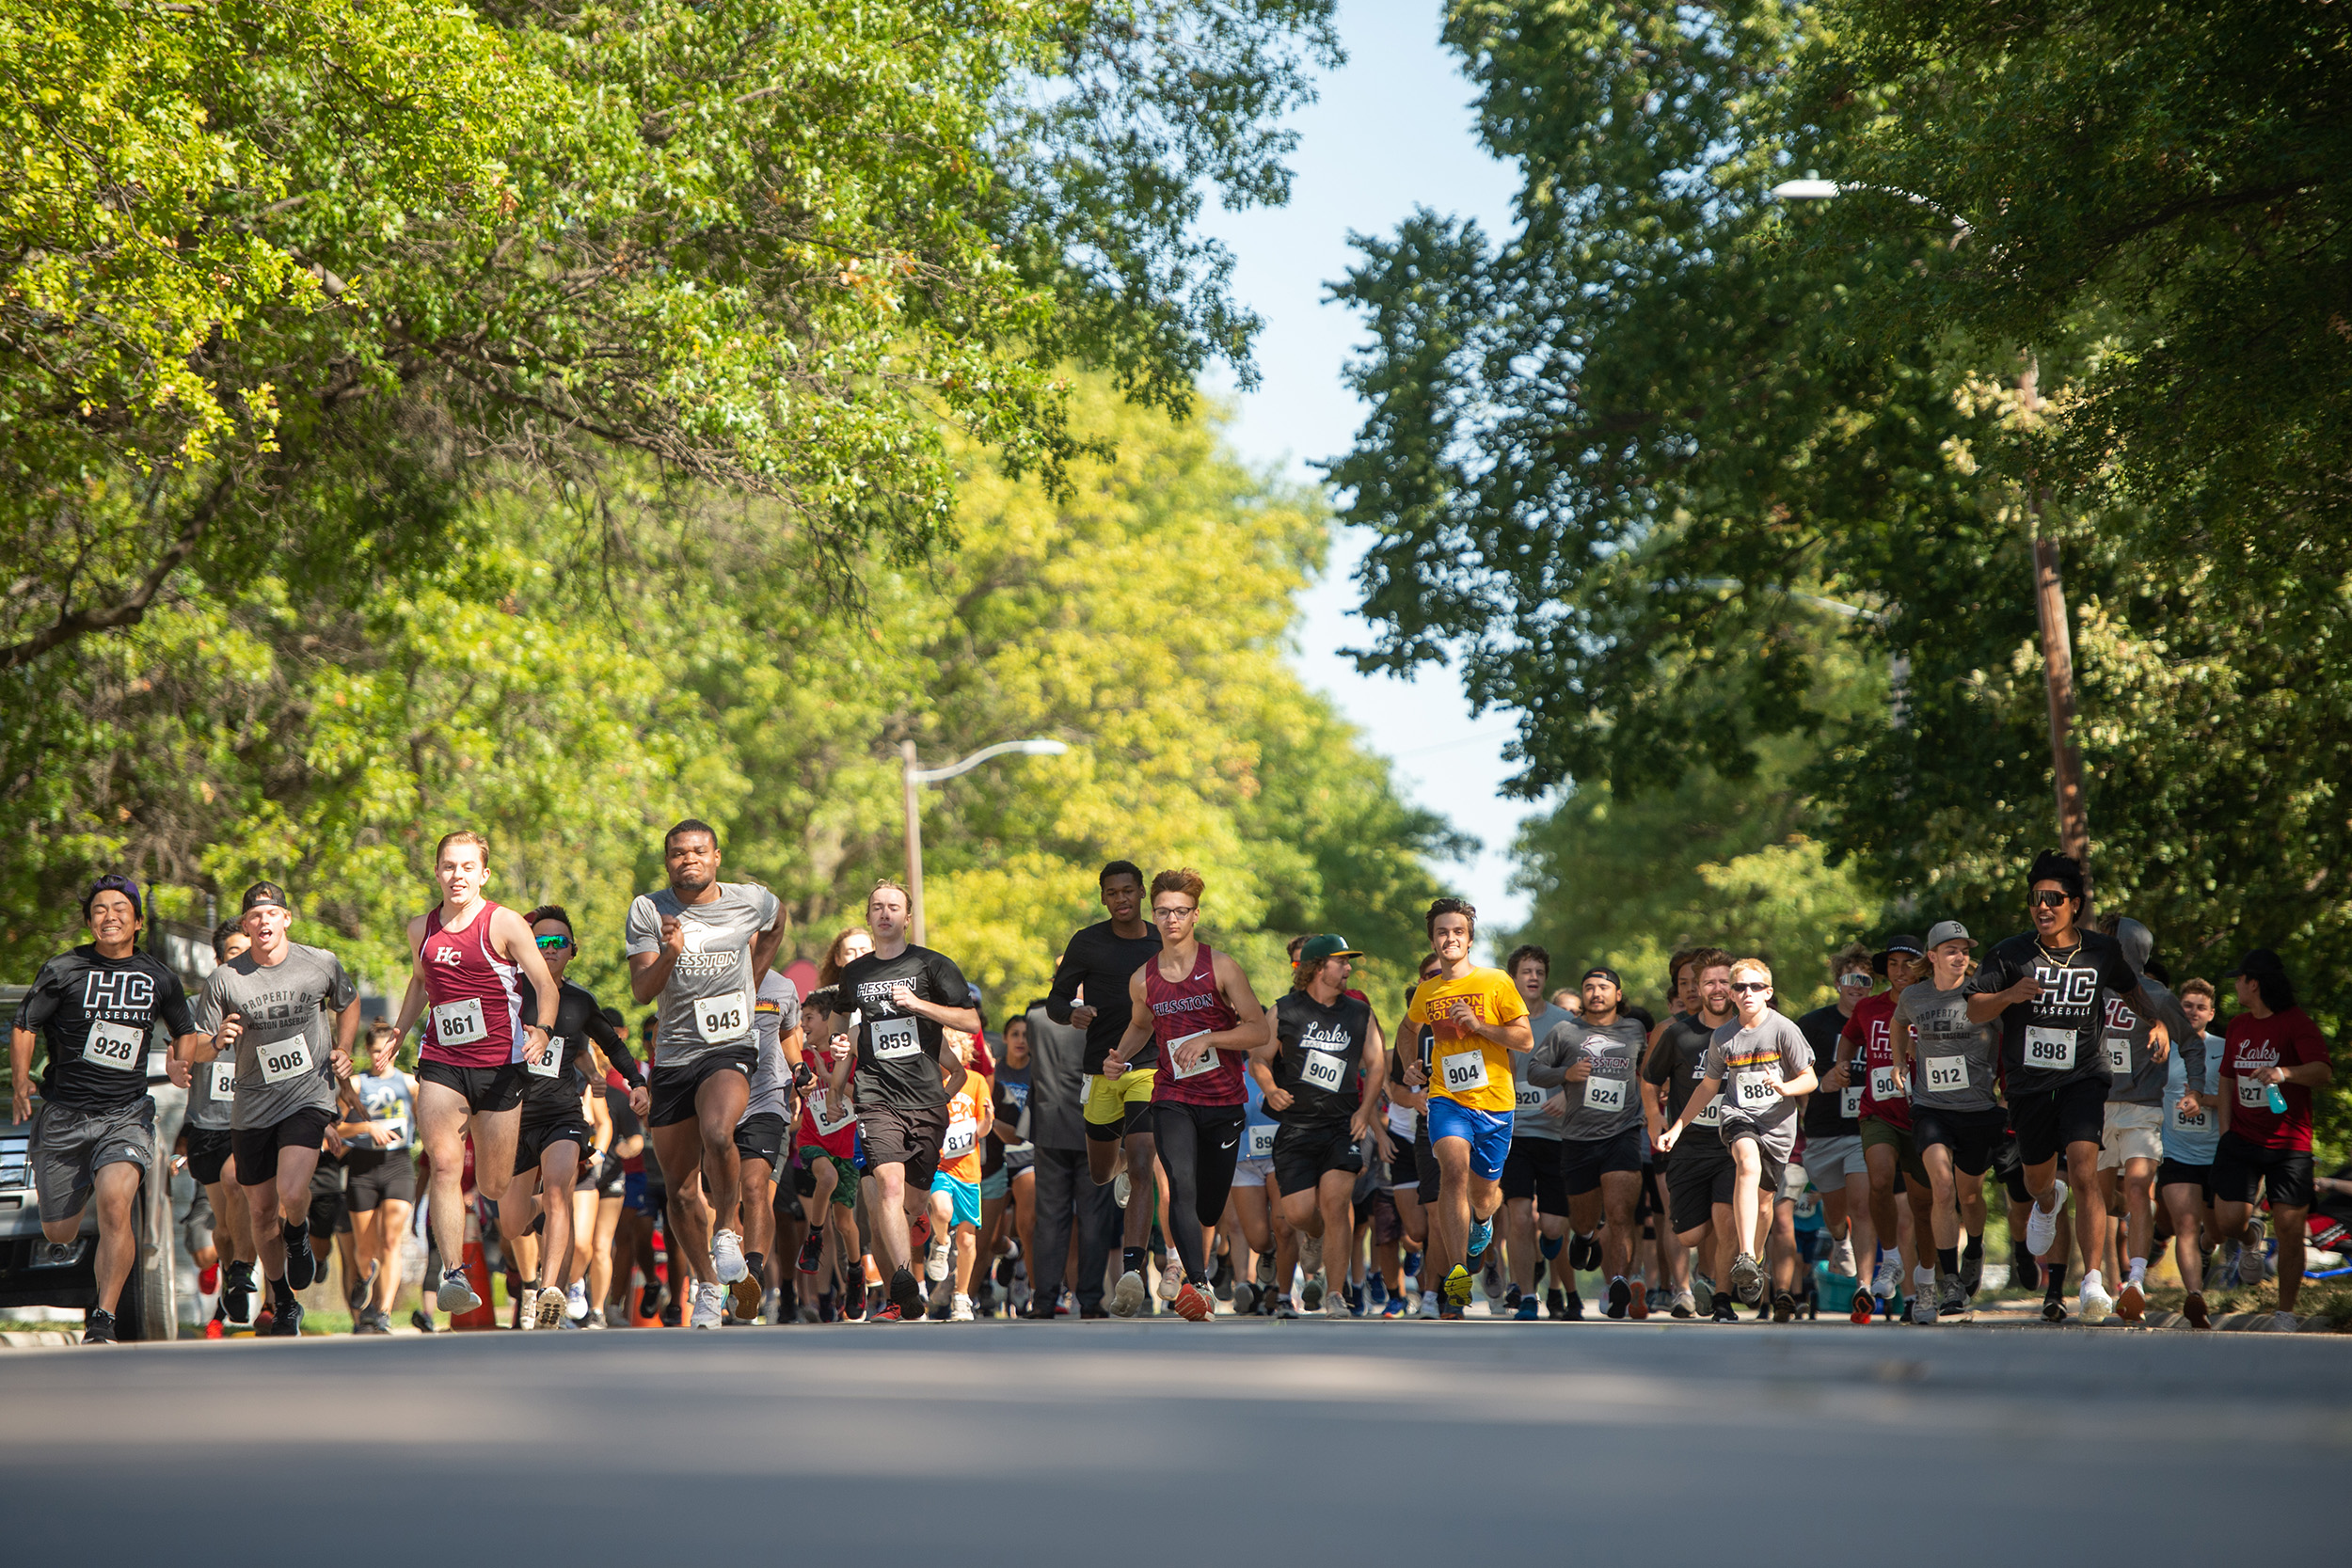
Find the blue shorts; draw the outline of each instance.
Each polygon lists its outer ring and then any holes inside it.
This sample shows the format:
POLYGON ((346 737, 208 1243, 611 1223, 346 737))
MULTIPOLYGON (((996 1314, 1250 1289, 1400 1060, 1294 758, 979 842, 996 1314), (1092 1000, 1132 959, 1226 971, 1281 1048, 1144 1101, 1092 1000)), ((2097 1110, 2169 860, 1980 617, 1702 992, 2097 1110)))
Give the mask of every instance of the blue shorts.
POLYGON ((1427 1101, 1429 1134, 1433 1147, 1444 1138, 1464 1138, 1470 1146, 1470 1173, 1486 1180, 1500 1180, 1512 1141, 1513 1117, 1510 1112, 1489 1113, 1463 1106, 1453 1101, 1432 1095, 1427 1101))
POLYGON ((625 1208, 630 1212, 643 1213, 647 1212, 647 1184, 645 1173, 642 1170, 624 1173, 624 1195, 625 1208))
POLYGON ((982 1209, 979 1184, 941 1174, 935 1179, 934 1189, 944 1187, 952 1197, 951 1226, 968 1224, 976 1227, 980 1224, 982 1209))

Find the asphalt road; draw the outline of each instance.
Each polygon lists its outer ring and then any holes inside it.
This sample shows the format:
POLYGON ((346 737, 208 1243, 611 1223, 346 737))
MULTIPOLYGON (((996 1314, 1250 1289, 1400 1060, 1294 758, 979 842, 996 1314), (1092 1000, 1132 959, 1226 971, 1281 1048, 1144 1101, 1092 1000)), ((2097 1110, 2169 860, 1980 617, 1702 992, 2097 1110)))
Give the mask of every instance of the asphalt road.
POLYGON ((1001 1323, 247 1341, 0 1353, 0 1559, 24 1563, 115 1560, 547 1565, 783 1560, 1060 1564, 1496 1560, 1495 1553, 1669 1564, 1719 1557, 1745 1564, 1978 1560, 2337 1560, 2352 1446, 2352 1337, 1807 1325, 1222 1323, 1001 1323))

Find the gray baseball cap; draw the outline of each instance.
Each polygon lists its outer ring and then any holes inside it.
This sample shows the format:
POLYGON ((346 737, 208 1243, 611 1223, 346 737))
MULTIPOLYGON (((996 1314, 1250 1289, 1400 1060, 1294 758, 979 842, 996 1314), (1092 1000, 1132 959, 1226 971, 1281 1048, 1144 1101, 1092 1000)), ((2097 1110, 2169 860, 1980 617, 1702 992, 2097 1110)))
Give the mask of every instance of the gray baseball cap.
POLYGON ((1925 944, 1931 951, 1947 942, 1956 940, 1965 941, 1974 945, 1974 940, 1964 926, 1957 920, 1945 920, 1932 927, 1928 932, 1925 944))

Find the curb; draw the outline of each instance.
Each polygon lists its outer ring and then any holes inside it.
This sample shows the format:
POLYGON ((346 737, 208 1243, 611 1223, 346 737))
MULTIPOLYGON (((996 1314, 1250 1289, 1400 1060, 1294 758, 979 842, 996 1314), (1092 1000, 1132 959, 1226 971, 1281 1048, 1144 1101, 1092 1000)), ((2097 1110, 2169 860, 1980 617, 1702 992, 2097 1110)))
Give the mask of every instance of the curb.
POLYGON ((79 1346, 80 1335, 59 1331, 0 1331, 0 1344, 14 1348, 28 1348, 79 1346))

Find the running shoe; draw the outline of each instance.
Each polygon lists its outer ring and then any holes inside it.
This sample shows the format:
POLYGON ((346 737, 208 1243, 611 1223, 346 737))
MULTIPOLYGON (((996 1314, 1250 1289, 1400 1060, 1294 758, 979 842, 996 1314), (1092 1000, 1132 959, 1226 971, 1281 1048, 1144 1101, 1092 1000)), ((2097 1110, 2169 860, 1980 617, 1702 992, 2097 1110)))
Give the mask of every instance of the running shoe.
POLYGON ((1601 1248, 1597 1234, 1572 1234, 1567 1249, 1569 1269, 1573 1272, 1590 1272, 1600 1267, 1601 1248))
POLYGON ((1475 1262, 1483 1257, 1491 1242, 1493 1233, 1492 1220, 1488 1218, 1474 1221, 1469 1235, 1467 1253, 1468 1262, 1475 1262))
POLYGON ((765 1293, 760 1280, 747 1273, 745 1276, 727 1287, 730 1293, 733 1315, 737 1322, 751 1323, 758 1321, 765 1293))
POLYGON ((1738 1299, 1751 1306, 1760 1305, 1763 1297, 1763 1275, 1757 1259, 1742 1251, 1735 1255, 1729 1273, 1730 1291, 1738 1299))
POLYGON ((1867 1325, 1872 1322, 1874 1314, 1873 1297, 1866 1291, 1857 1289, 1852 1298, 1850 1308, 1850 1322, 1856 1325, 1867 1325))
POLYGON ((566 1312, 568 1302, 566 1292, 560 1288, 549 1286, 539 1289, 536 1292, 533 1311, 534 1326, 542 1330, 554 1329, 567 1321, 566 1312))
POLYGON ((1131 1196, 1132 1184, 1127 1171, 1121 1170, 1115 1177, 1113 1182, 1113 1195, 1117 1207, 1123 1211, 1128 1205, 1131 1196))
POLYGON ((1441 1308, 1438 1314, 1439 1321, 1464 1322, 1465 1315, 1462 1308, 1448 1305, 1441 1308))
POLYGON ((1933 1288, 1931 1283, 1924 1286, 1915 1285, 1913 1297, 1910 1306, 1910 1323, 1919 1326, 1933 1326, 1937 1321, 1937 1311, 1932 1296, 1933 1288))
POLYGON ((2266 1244, 2267 1227, 2260 1215, 2253 1215, 2247 1223, 2243 1244, 2237 1259, 2236 1277, 2240 1286, 2256 1287, 2262 1284, 2269 1273, 2266 1244))
POLYGON ((199 1271, 198 1281, 200 1294, 217 1294, 220 1267, 217 1262, 199 1271))
POLYGON ((1259 1288, 1249 1281, 1237 1280, 1233 1286, 1231 1299, 1235 1314, 1241 1316, 1255 1315, 1261 1297, 1259 1288))
POLYGON ((1502 1292, 1504 1281, 1499 1258, 1490 1251, 1486 1256, 1480 1276, 1481 1289, 1490 1303, 1500 1297, 1502 1292))
POLYGON ((482 1307, 481 1298, 477 1295, 461 1267, 445 1268, 437 1291, 436 1302, 442 1311, 455 1315, 470 1312, 482 1307))
POLYGON ((1669 1308, 1670 1316, 1679 1320, 1689 1320, 1697 1317, 1697 1306, 1694 1294, 1691 1290, 1685 1289, 1673 1292, 1669 1308))
POLYGON ((658 1280, 648 1279, 641 1291, 637 1315, 640 1320, 653 1319, 658 1316, 666 1295, 665 1287, 658 1280))
POLYGON ((118 1343, 117 1323, 114 1314, 93 1307, 86 1315, 86 1326, 83 1341, 84 1345, 118 1343))
POLYGON ((930 1242, 925 1251, 924 1275, 926 1279, 935 1284, 946 1281, 950 1275, 950 1249, 945 1237, 930 1242))
POLYGON ((1467 1307, 1473 1296, 1473 1275, 1462 1265, 1456 1265, 1450 1270, 1443 1282, 1444 1300, 1456 1307, 1467 1307))
POLYGON ((1899 1263, 1894 1256, 1882 1252, 1872 1278, 1868 1294, 1883 1301, 1899 1293, 1900 1282, 1899 1263))
POLYGON ((716 1282, 696 1281, 691 1288, 692 1306, 688 1327, 695 1329, 717 1329, 721 1324, 725 1299, 725 1289, 716 1282))
POLYGON ((975 1321, 972 1298, 967 1294, 958 1293, 952 1297, 948 1317, 949 1322, 967 1323, 975 1321))
POLYGON ((1796 1304, 1792 1295, 1787 1291, 1776 1291, 1772 1302, 1772 1322, 1784 1324, 1792 1322, 1795 1316, 1796 1304))
POLYGON ((436 1332, 434 1321, 431 1315, 421 1307, 411 1311, 410 1318, 411 1323, 419 1332, 428 1334, 436 1332))
POLYGON ((1438 1301, 1436 1291, 1422 1291, 1418 1316, 1421 1320, 1436 1320, 1439 1315, 1438 1301))
POLYGON ((1155 1291, 1159 1299, 1172 1303, 1180 1292, 1184 1282, 1184 1270, 1180 1257, 1171 1252, 1163 1260, 1155 1291))
POLYGON ((274 1308, 274 1317, 267 1333, 272 1337, 299 1337, 301 1323, 304 1313, 299 1301, 289 1300, 274 1308))
POLYGON ((2201 1292, 2192 1291, 2186 1294, 2184 1302, 2183 1312, 2194 1329, 2204 1330, 2211 1328, 2211 1322, 2204 1297, 2201 1292))
POLYGON ((1522 1297, 1512 1316, 1515 1322, 1536 1322, 1539 1317, 1539 1308, 1535 1298, 1531 1294, 1522 1297))
POLYGON ((1724 1323, 1737 1323, 1739 1314, 1729 1292, 1718 1291, 1714 1294, 1712 1310, 1710 1316, 1712 1321, 1724 1323))
POLYGON ((2101 1322, 2112 1312, 2115 1305, 2113 1298, 2106 1290, 2094 1270, 2085 1275, 2078 1289, 2077 1310, 2084 1322, 2094 1323, 2101 1322))
POLYGON ((821 1228, 808 1232, 796 1257, 796 1271, 803 1274, 813 1275, 819 1269, 825 1240, 825 1231, 821 1228))
POLYGON ((1400 1293, 1390 1296, 1380 1314, 1383 1319, 1396 1319, 1406 1316, 1408 1309, 1404 1294, 1400 1293))
MULTIPOLYGON (((1343 1294, 1349 1317, 1360 1317, 1365 1315, 1367 1296, 1365 1287, 1359 1285, 1350 1285, 1343 1294)), ((1372 1278, 1378 1279, 1375 1274, 1372 1278)))
POLYGON ((1344 1293, 1339 1291, 1326 1289, 1322 1310, 1324 1315, 1327 1318, 1345 1318, 1352 1315, 1344 1293))
POLYGON ((1977 1238, 1973 1250, 1963 1250, 1961 1260, 1960 1283, 1966 1298, 1970 1300, 1981 1290, 1984 1262, 1981 1238, 1977 1238))
POLYGON ((2063 1210, 2070 1189, 2064 1179, 2058 1179, 2055 1184, 2051 1207, 2045 1212, 2038 1201, 2030 1204, 2026 1228, 2026 1248, 2038 1258, 2049 1253, 2056 1240, 2058 1212, 2063 1210))
POLYGON ((310 1249, 307 1229, 299 1239, 290 1239, 286 1241, 284 1276, 288 1287, 298 1292, 310 1287, 317 1277, 317 1259, 310 1249))
POLYGON ((1107 1305, 1110 1314, 1122 1318, 1135 1318, 1141 1312, 1148 1293, 1140 1273, 1131 1270, 1120 1275, 1107 1305))
POLYGON ((1580 1293, 1572 1289, 1564 1292, 1561 1315, 1563 1321, 1581 1322, 1584 1316, 1583 1305, 1580 1293))
POLYGON ((1847 1235, 1836 1240, 1832 1245, 1829 1260, 1832 1273, 1850 1278, 1859 1275, 1850 1229, 1847 1235))
POLYGON ((584 1279, 572 1283, 566 1294, 566 1316, 576 1323, 584 1321, 590 1312, 584 1279))
POLYGON ((1517 1313, 1524 1298, 1524 1293, 1519 1286, 1514 1281, 1506 1286, 1502 1298, 1502 1307, 1504 1312, 1512 1314, 1517 1313))
POLYGON ((1632 1284, 1629 1315, 1633 1320, 1645 1320, 1650 1310, 1650 1292, 1644 1289, 1640 1280, 1636 1279, 1632 1284))
POLYGON ((2142 1285, 2128 1279, 2117 1294, 2115 1306, 2115 1316, 2121 1321, 2136 1324, 2143 1322, 2146 1298, 2142 1285))
POLYGON ((1418 1250, 1407 1251, 1403 1262, 1401 1274, 1418 1277, 1423 1261, 1423 1254, 1418 1250))
POLYGON ((1969 1310, 1969 1297, 1960 1279, 1948 1275, 1944 1278, 1938 1307, 1938 1317, 1952 1317, 1964 1315, 1969 1310))
POLYGON ((1216 1267, 1211 1279, 1212 1292, 1216 1299, 1231 1302, 1234 1278, 1230 1253, 1220 1253, 1216 1259, 1216 1267))
POLYGON ((871 1321, 878 1323, 903 1322, 899 1307, 894 1303, 886 1303, 881 1309, 873 1314, 871 1321))
POLYGON ((922 1293, 910 1269, 900 1266, 894 1270, 889 1282, 888 1294, 891 1302, 899 1307, 902 1321, 917 1321, 922 1317, 925 1305, 922 1293))
POLYGON ((1189 1323, 1205 1323, 1214 1315, 1214 1299, 1197 1284, 1186 1280, 1180 1287, 1173 1300, 1173 1308, 1176 1314, 1189 1323))
POLYGON ((1296 1321, 1301 1316, 1286 1293, 1277 1297, 1275 1306, 1270 1315, 1279 1321, 1296 1321))
POLYGON ((227 1323, 241 1326, 250 1323, 255 1291, 253 1265, 250 1261, 231 1259, 224 1266, 221 1298, 227 1323))
POLYGON ((1311 1313, 1321 1310, 1327 1292, 1327 1286, 1319 1273, 1309 1272, 1299 1291, 1300 1304, 1305 1311, 1311 1313))
POLYGON ((842 1294, 837 1308, 840 1320, 850 1322, 863 1321, 866 1316, 866 1305, 865 1292, 861 1290, 850 1290, 842 1294))
POLYGON ((1627 1318, 1632 1299, 1632 1291, 1628 1281, 1620 1276, 1611 1280, 1607 1287, 1608 1304, 1604 1310, 1604 1317, 1613 1321, 1623 1321, 1627 1318))
POLYGON ((2043 1320, 2047 1323, 2054 1324, 2064 1324, 2069 1319, 2062 1298, 2047 1298, 2042 1309, 2043 1320))
POLYGON ((379 1266, 378 1261, 371 1260, 362 1275, 349 1282, 346 1293, 347 1306, 354 1314, 360 1312, 369 1295, 379 1266))
POLYGON ((713 1230, 710 1245, 711 1258, 718 1283, 730 1285, 745 1277, 748 1270, 739 1233, 731 1229, 721 1228, 713 1230))

